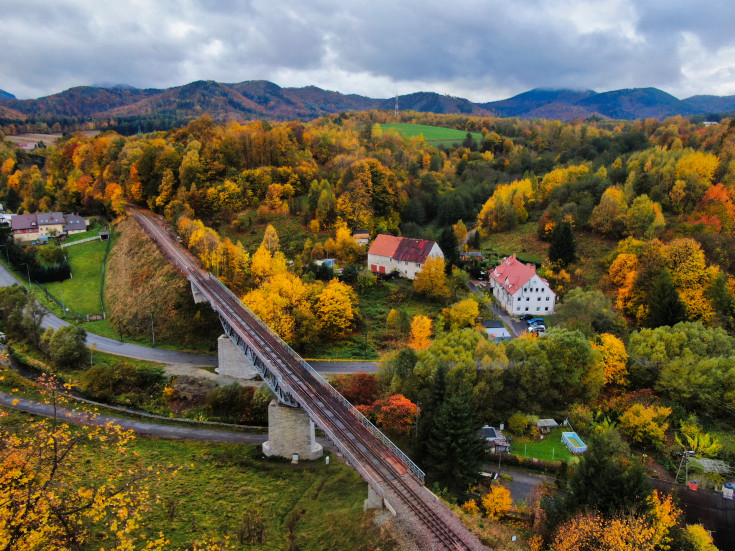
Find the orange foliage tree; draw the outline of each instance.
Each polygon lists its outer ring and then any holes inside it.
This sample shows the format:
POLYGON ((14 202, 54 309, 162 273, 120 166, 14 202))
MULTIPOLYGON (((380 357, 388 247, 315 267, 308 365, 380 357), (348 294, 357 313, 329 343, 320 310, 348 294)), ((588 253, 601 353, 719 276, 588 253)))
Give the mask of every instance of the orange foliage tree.
POLYGON ((378 425, 396 435, 405 435, 415 426, 417 410, 417 406, 407 398, 401 394, 397 394, 388 397, 388 398, 374 402, 371 408, 372 413, 378 425))
POLYGON ((489 492, 482 497, 482 504, 485 509, 488 518, 495 520, 502 518, 512 507, 513 503, 509 490, 503 486, 499 485, 494 485, 489 492))
POLYGON ((421 271, 417 274, 413 284, 414 289, 417 293, 439 300, 444 300, 450 298, 450 291, 447 282, 445 261, 442 257, 428 257, 421 271))
POLYGON ((431 342, 430 340, 432 328, 432 320, 426 316, 420 315, 415 315, 411 324, 411 332, 409 340, 409 346, 415 350, 424 350, 430 346, 431 342))
POLYGON ((591 343, 593 348, 601 352, 601 361, 603 365, 603 371, 605 378, 605 384, 625 385, 626 384, 628 354, 625 348, 625 344, 617 337, 608 333, 604 333, 599 336, 597 340, 591 343))

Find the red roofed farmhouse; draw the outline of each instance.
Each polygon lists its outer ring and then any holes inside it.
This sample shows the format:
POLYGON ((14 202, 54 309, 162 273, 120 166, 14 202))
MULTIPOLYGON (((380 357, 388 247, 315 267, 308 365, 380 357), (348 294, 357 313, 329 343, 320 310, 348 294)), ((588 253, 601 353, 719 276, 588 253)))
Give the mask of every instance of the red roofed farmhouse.
POLYGON ((516 315, 528 314, 543 315, 553 314, 556 297, 555 293, 551 290, 547 281, 536 274, 536 268, 532 265, 527 265, 517 259, 515 254, 509 257, 504 258, 500 265, 491 270, 489 280, 496 300, 509 314, 516 315))
POLYGON ((395 270, 403 277, 410 279, 415 279, 417 273, 421 271, 425 262, 429 257, 436 256, 444 258, 443 252, 434 241, 398 237, 380 234, 375 239, 368 252, 368 266, 373 273, 388 274, 395 270))

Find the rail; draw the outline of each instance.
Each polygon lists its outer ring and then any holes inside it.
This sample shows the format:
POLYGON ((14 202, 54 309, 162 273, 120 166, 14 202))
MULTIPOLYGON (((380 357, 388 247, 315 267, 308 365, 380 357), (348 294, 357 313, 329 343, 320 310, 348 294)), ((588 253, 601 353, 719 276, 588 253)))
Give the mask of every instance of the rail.
POLYGON ((272 330, 214 275, 209 273, 209 278, 215 282, 229 295, 240 304, 245 311, 266 331, 281 344, 285 351, 316 379, 325 389, 354 415, 365 427, 400 459, 418 479, 424 482, 425 478, 425 473, 396 445, 389 439, 368 419, 347 400, 327 381, 305 361, 276 333, 272 330))

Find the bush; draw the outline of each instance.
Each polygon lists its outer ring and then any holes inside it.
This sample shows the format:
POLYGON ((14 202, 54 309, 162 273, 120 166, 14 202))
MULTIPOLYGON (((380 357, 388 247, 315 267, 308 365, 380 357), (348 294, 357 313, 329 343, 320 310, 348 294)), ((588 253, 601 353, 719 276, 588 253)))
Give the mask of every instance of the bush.
POLYGON ((145 399, 159 396, 166 381, 165 373, 163 369, 155 367, 138 367, 125 363, 117 365, 105 365, 92 367, 84 374, 83 390, 87 395, 94 399, 106 402, 121 402, 139 406, 145 399), (121 399, 124 395, 125 399, 121 399))
POLYGON ((236 383, 214 389, 208 394, 205 401, 205 407, 208 412, 224 421, 241 423, 264 424, 267 420, 267 410, 271 397, 268 390, 263 391, 252 387, 243 387, 236 383))
POLYGON ((511 416, 508 421, 508 428, 513 434, 517 436, 521 436, 525 434, 528 428, 529 424, 529 417, 520 412, 517 412, 511 416))

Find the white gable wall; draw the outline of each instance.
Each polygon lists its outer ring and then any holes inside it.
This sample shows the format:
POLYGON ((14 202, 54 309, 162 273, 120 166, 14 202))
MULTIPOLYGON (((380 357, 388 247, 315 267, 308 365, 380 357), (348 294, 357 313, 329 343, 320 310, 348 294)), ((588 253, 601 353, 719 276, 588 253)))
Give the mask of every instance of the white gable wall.
POLYGON ((512 310, 507 310, 514 315, 521 315, 526 313, 541 316, 553 314, 554 310, 556 295, 549 287, 538 275, 534 275, 526 284, 513 295, 512 303, 508 303, 512 310))

